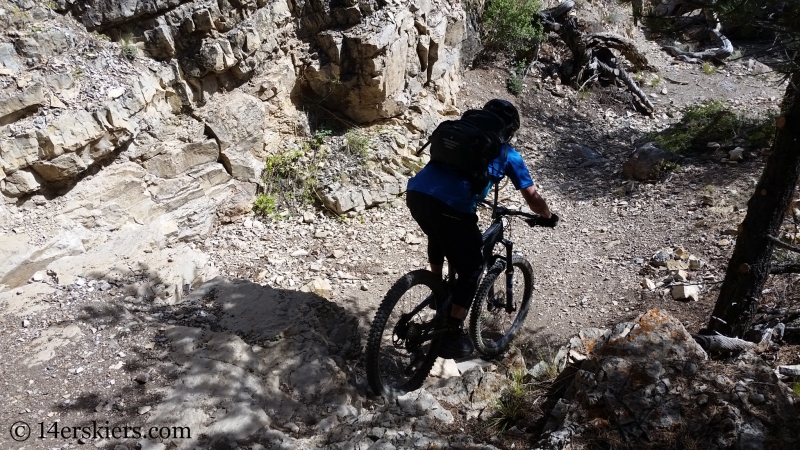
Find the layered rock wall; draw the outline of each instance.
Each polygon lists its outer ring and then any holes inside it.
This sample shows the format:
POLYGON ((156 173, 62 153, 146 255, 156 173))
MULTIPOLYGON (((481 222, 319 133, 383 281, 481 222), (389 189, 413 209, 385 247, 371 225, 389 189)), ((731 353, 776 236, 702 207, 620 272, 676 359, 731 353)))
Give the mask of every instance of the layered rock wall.
POLYGON ((209 95, 221 89, 230 89, 258 76, 272 72, 271 68, 290 61, 295 76, 293 80, 281 80, 267 89, 278 88, 286 94, 295 91, 295 84, 305 94, 360 123, 399 116, 411 105, 425 85, 433 89, 442 103, 452 103, 459 79, 460 51, 466 27, 465 14, 459 2, 451 0, 366 1, 208 0, 62 0, 58 7, 73 14, 89 29, 103 31, 112 36, 131 35, 142 44, 151 57, 174 64, 177 77, 175 81, 190 106, 204 103, 209 95))
POLYGON ((459 82, 460 52, 465 36, 465 14, 459 2, 436 0, 380 2, 371 1, 201 0, 57 0, 45 6, 29 0, 0 1, 6 7, 2 20, 13 30, 6 42, 0 42, 0 74, 5 75, 0 93, 0 125, 6 125, 0 139, 0 190, 6 197, 17 198, 48 188, 63 187, 112 159, 133 143, 137 148, 135 162, 143 163, 152 156, 154 143, 171 140, 177 134, 183 142, 196 143, 213 137, 219 146, 221 163, 235 179, 258 183, 264 156, 273 152, 268 141, 281 141, 268 134, 309 133, 301 111, 315 104, 362 124, 390 118, 402 118, 412 132, 430 129, 438 120, 419 121, 419 113, 409 114, 411 106, 426 118, 452 109, 459 82), (248 124, 247 138, 232 142, 226 129, 245 119, 248 124), (203 133, 176 131, 176 126, 195 132, 200 124, 203 133), (94 37, 80 29, 94 30, 94 37))

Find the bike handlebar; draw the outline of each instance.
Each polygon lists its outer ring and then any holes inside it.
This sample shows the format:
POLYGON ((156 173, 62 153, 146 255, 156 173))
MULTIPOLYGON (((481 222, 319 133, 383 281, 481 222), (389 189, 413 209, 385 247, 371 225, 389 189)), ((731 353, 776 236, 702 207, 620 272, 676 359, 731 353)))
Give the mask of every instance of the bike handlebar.
POLYGON ((485 200, 481 200, 480 203, 492 208, 493 212, 493 218, 497 219, 506 216, 520 216, 525 218, 525 222, 530 226, 554 227, 558 222, 559 218, 554 213, 551 218, 545 218, 539 215, 520 211, 512 210, 500 205, 496 205, 485 200))

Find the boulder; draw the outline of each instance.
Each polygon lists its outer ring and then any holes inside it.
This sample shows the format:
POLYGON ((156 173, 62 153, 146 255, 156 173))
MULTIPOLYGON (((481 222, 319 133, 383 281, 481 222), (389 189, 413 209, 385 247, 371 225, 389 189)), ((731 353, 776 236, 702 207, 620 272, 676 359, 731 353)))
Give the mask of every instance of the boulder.
POLYGON ((733 448, 765 448, 765 436, 773 436, 776 448, 790 448, 797 440, 797 432, 786 432, 779 422, 762 423, 758 412, 751 405, 763 403, 770 396, 772 417, 795 417, 796 410, 788 388, 778 382, 775 372, 759 356, 746 351, 730 363, 708 363, 706 354, 679 322, 664 311, 651 310, 631 322, 618 324, 611 330, 585 330, 571 340, 568 349, 574 369, 563 371, 559 378, 570 384, 549 413, 542 437, 536 448, 557 449, 572 448, 576 443, 594 440, 625 442, 630 448, 647 448, 654 445, 672 448, 678 440, 702 447, 733 448))
POLYGON ((210 105, 210 111, 207 123, 207 130, 210 135, 217 139, 221 152, 221 160, 231 175, 240 180, 252 182, 259 182, 263 168, 265 152, 264 136, 266 129, 266 114, 262 102, 250 95, 239 92, 233 92, 223 98, 224 103, 217 105, 210 105))
POLYGON ((18 170, 5 178, 3 181, 0 181, 0 190, 4 194, 11 197, 18 197, 38 191, 40 189, 41 185, 36 174, 27 170, 18 170))
POLYGON ((0 140, 0 169, 7 173, 10 173, 22 168, 28 167, 39 159, 39 143, 34 133, 25 133, 16 136, 11 139, 0 140))
POLYGON ((84 171, 88 168, 87 164, 75 153, 67 153, 47 161, 38 161, 32 165, 33 169, 44 179, 49 182, 59 182, 71 179, 84 171))
POLYGON ((0 125, 5 125, 13 122, 35 111, 46 102, 47 97, 41 84, 36 84, 19 94, 4 99, 0 99, 0 125))
POLYGON ((636 180, 642 181, 655 179, 662 173, 665 163, 680 161, 679 155, 664 150, 658 147, 652 142, 648 142, 635 150, 622 167, 623 174, 636 180))

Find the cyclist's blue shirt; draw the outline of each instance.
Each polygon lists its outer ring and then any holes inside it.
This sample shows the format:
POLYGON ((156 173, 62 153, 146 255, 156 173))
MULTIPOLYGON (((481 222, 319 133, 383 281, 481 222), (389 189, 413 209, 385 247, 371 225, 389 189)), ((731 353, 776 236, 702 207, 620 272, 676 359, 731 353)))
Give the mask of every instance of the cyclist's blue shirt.
POLYGON ((427 164, 419 173, 408 181, 407 189, 431 195, 457 210, 473 214, 477 209, 478 202, 486 197, 494 183, 498 182, 507 175, 517 190, 524 189, 534 184, 527 168, 520 154, 508 144, 504 144, 501 155, 489 164, 489 174, 492 180, 477 194, 473 194, 470 184, 464 176, 455 168, 446 164, 432 163, 427 164))

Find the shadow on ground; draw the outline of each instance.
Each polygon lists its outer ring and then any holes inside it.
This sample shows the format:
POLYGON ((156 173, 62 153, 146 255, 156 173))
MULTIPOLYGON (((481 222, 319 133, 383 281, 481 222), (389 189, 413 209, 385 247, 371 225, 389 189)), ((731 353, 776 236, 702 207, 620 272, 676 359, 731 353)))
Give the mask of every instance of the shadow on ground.
MULTIPOLYGON (((75 411, 108 427, 141 426, 143 430, 165 427, 165 434, 183 433, 183 438, 150 439, 183 448, 230 448, 247 443, 275 444, 288 438, 279 430, 288 422, 294 422, 299 429, 294 438, 319 434, 320 421, 336 421, 356 413, 361 398, 353 370, 361 351, 362 341, 357 318, 343 308, 315 294, 277 289, 251 282, 218 277, 199 286, 175 304, 167 304, 158 296, 116 298, 100 306, 88 305, 76 319, 95 329, 116 331, 115 339, 127 341, 124 368, 130 381, 98 392, 93 391, 60 406, 60 411, 75 411)), ((109 449, 121 441, 110 439, 109 449)), ((158 285, 158 280, 152 278, 150 285, 158 285)))

